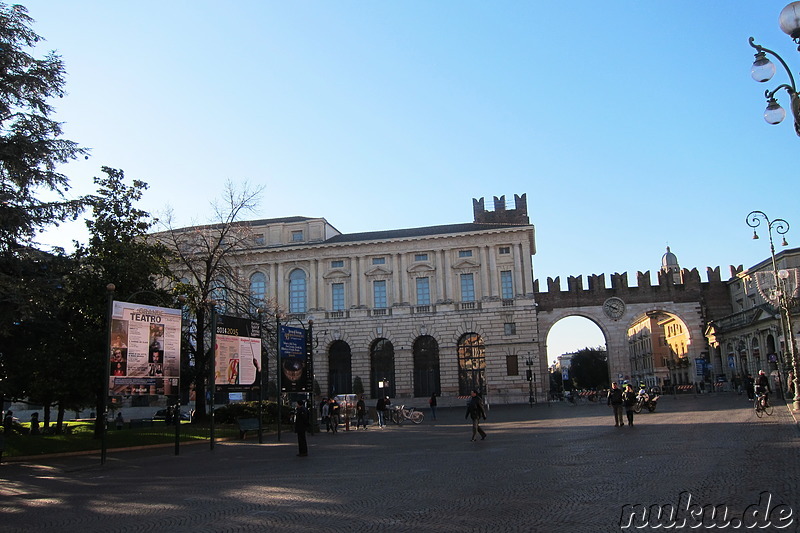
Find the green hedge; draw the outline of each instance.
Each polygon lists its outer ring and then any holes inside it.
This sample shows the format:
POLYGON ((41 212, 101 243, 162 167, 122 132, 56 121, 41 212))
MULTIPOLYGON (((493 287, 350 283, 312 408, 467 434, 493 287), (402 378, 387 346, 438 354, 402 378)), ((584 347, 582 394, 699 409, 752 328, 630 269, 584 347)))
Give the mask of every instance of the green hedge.
MULTIPOLYGON (((235 424, 238 418, 258 418, 259 402, 253 401, 251 402, 239 402, 216 408, 214 412, 214 421, 221 424, 235 424)), ((262 404, 262 424, 275 424, 277 419, 278 411, 278 403, 270 401, 264 401, 262 404)), ((290 423, 292 410, 290 407, 284 405, 282 409, 282 423, 286 424, 290 423)))

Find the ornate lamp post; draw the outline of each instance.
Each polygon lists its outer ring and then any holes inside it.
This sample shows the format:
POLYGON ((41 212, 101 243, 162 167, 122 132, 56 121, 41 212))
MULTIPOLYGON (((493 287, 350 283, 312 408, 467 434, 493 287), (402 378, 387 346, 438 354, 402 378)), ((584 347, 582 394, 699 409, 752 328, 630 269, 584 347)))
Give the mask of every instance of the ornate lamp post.
POLYGON ((530 352, 528 352, 528 356, 526 359, 525 363, 527 367, 526 377, 529 384, 529 404, 531 408, 535 402, 534 390, 533 389, 533 384, 535 377, 535 375, 532 370, 534 362, 531 356, 530 352))
MULTIPOLYGON (((789 355, 789 359, 793 375, 794 404, 793 409, 800 410, 800 396, 797 392, 797 364, 789 303, 784 286, 789 273, 783 270, 779 272, 777 267, 773 237, 773 230, 779 235, 783 236, 789 231, 789 223, 783 219, 770 220, 763 211, 752 211, 746 218, 747 225, 754 228, 753 239, 759 239, 755 228, 761 225, 762 221, 766 224, 769 238, 772 267, 775 287, 774 300, 780 312, 781 328, 783 333, 785 350, 789 355)), ((786 239, 782 237, 782 246, 788 246, 786 239)))
MULTIPOLYGON (((767 102, 767 107, 764 114, 764 119, 770 124, 777 124, 783 121, 786 115, 786 111, 779 104, 775 96, 781 89, 785 90, 790 98, 791 109, 795 124, 795 131, 800 137, 800 100, 794 78, 787 64, 779 54, 769 49, 754 43, 754 38, 750 36, 749 43, 756 50, 755 59, 751 69, 751 75, 755 81, 762 83, 771 80, 777 69, 767 56, 769 54, 779 61, 788 75, 789 84, 784 83, 771 90, 764 91, 767 102)), ((779 18, 779 24, 782 30, 789 35, 794 41, 800 45, 800 2, 792 2, 781 11, 779 18)))

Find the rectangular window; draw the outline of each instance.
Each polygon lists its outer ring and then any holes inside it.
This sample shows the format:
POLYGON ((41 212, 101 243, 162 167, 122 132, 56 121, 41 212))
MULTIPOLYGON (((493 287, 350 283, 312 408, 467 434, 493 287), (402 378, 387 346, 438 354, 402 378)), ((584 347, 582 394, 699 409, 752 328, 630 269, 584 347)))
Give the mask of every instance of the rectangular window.
POLYGON ((422 254, 415 254, 414 259, 414 261, 428 261, 428 254, 426 253, 422 254))
POLYGON ((513 279, 511 271, 501 271, 501 275, 500 279, 501 283, 501 295, 502 299, 513 299, 514 295, 513 279))
POLYGON ((344 283, 332 283, 332 311, 343 311, 345 308, 345 294, 344 283))
POLYGON ((372 259, 372 264, 375 265, 382 265, 386 263, 385 257, 376 257, 372 259))
POLYGON ((344 266, 344 261, 342 260, 334 260, 332 261, 331 262, 331 268, 343 268, 344 266))
POLYGON ((430 292, 429 277, 422 277, 420 278, 416 278, 416 283, 417 305, 430 305, 430 292))
POLYGON ((475 297, 474 278, 472 272, 467 274, 460 274, 461 294, 461 302, 470 302, 475 301, 475 297))
POLYGON ((387 300, 386 283, 385 279, 380 281, 373 281, 373 307, 377 309, 387 308, 387 300))
POLYGON ((303 234, 303 230, 295 230, 291 232, 291 238, 292 242, 302 242, 304 239, 303 234))
POLYGON ((264 245, 265 243, 265 239, 264 234, 257 234, 253 236, 253 243, 258 246, 260 245, 264 245))
POLYGON ((506 355, 507 375, 510 376, 518 376, 519 372, 518 357, 515 355, 506 355))
POLYGON ((516 335, 516 324, 514 323, 504 323, 504 334, 507 336, 516 335))
POLYGON ((472 257, 472 250, 460 250, 458 253, 459 258, 472 257))
POLYGON ((511 249, 509 248, 511 247, 500 247, 499 250, 499 254, 502 255, 510 254, 511 249))

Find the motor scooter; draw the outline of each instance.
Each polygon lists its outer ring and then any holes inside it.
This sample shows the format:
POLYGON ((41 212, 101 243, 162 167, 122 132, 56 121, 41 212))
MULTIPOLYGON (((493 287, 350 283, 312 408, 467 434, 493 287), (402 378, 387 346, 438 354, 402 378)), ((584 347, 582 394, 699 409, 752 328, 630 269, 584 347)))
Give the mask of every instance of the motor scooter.
POLYGON ((637 396, 637 401, 634 407, 634 412, 638 414, 645 408, 650 412, 652 412, 656 410, 658 399, 659 401, 660 396, 653 393, 649 393, 645 390, 641 389, 637 396))

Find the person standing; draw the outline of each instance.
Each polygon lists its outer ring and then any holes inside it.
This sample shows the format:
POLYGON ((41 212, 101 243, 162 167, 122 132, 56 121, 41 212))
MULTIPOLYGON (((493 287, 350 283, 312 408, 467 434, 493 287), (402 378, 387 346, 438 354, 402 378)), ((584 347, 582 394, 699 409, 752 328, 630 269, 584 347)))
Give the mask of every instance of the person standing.
POLYGON ((366 409, 364 400, 362 395, 360 395, 356 404, 356 416, 357 414, 356 430, 358 430, 359 426, 363 425, 364 429, 367 430, 366 413, 366 409))
POLYGON ((11 410, 7 410, 3 419, 3 423, 4 429, 5 434, 11 434, 13 429, 13 413, 11 410))
POLYGON ((30 435, 40 435, 40 427, 39 416, 38 412, 34 412, 31 416, 30 427, 30 435))
POLYGON ((486 420, 485 410, 483 405, 483 401, 477 390, 473 389, 471 392, 471 397, 467 404, 467 411, 465 417, 465 419, 469 417, 472 419, 472 436, 471 441, 475 441, 477 433, 481 435, 481 440, 486 439, 486 434, 480 426, 480 419, 486 420))
POLYGON ((322 421, 326 424, 326 433, 331 431, 330 403, 328 399, 326 399, 324 404, 322 405, 321 410, 322 421))
POLYGON ((751 374, 747 374, 744 380, 745 388, 749 401, 753 401, 755 396, 755 381, 751 374))
POLYGON ((634 407, 637 402, 637 397, 631 385, 627 384, 625 390, 622 395, 622 398, 629 426, 633 426, 634 411, 634 407))
POLYGON ((329 401, 331 402, 330 409, 330 417, 331 421, 330 425, 334 434, 338 433, 338 427, 340 420, 340 406, 338 402, 334 397, 329 401))
POLYGON ((433 420, 436 420, 436 410, 437 404, 436 393, 434 392, 431 396, 429 400, 429 404, 431 411, 431 415, 433 420))
POLYGON ((612 407, 615 421, 615 427, 620 427, 624 426, 623 411, 623 395, 616 382, 612 382, 608 395, 607 404, 612 407))
POLYGON ((298 440, 298 457, 304 457, 308 455, 306 434, 309 424, 309 420, 308 411, 304 405, 303 400, 297 400, 297 406, 295 412, 295 422, 294 427, 298 440))
POLYGON ((385 414, 386 408, 385 397, 381 396, 378 400, 376 404, 376 411, 378 420, 379 428, 383 428, 385 425, 385 414))

